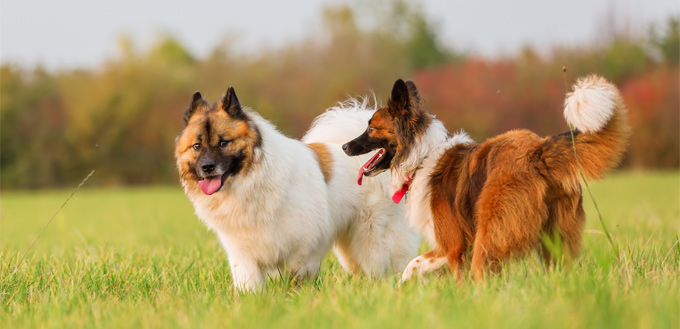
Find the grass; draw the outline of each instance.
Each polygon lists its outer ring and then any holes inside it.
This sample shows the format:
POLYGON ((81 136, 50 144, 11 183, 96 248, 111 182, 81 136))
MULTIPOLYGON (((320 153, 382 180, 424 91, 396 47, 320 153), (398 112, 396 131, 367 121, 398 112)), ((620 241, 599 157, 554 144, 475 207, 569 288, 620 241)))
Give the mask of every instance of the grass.
POLYGON ((678 241, 680 210, 680 172, 656 173, 619 173, 591 185, 610 230, 620 249, 620 255, 615 255, 602 232, 591 201, 584 195, 588 221, 582 255, 572 266, 547 269, 534 257, 505 264, 504 273, 478 285, 469 280, 460 286, 448 275, 433 276, 396 287, 397 277, 376 280, 345 274, 333 256, 326 258, 318 279, 299 284, 286 280, 272 281, 261 294, 238 294, 233 291, 226 257, 214 235, 206 230, 194 215, 191 205, 177 186, 115 189, 81 189, 57 217, 16 272, 15 266, 23 252, 70 191, 24 192, 3 192, 0 207, 0 328, 37 327, 41 328, 122 327, 263 327, 294 328, 305 327, 354 328, 413 327, 441 328, 458 327, 533 328, 670 328, 680 326, 680 248, 678 241))

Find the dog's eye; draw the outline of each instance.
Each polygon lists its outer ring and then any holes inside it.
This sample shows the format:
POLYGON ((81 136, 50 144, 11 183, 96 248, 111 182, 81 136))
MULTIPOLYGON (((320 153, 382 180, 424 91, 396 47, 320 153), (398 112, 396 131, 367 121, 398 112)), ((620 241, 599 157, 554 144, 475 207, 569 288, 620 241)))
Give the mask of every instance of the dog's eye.
POLYGON ((369 134, 375 130, 375 128, 371 126, 369 126, 367 131, 369 134))
POLYGON ((199 147, 201 147, 199 143, 196 143, 192 145, 192 148, 197 151, 201 148, 199 147))
POLYGON ((219 146, 222 147, 226 147, 228 145, 229 141, 220 141, 219 146))

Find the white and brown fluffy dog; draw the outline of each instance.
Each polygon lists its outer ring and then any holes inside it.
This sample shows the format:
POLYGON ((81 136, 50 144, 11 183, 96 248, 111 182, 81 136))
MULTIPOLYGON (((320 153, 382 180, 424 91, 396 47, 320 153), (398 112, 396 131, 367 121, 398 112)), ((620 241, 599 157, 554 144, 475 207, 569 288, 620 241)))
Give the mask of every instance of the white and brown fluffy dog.
POLYGON ((184 118, 186 125, 177 138, 175 154, 181 183, 199 218, 217 234, 228 256, 235 288, 242 290, 260 290, 268 277, 276 277, 285 270, 297 277, 313 276, 318 272, 321 262, 332 246, 343 267, 354 273, 363 272, 372 276, 380 276, 391 271, 401 271, 416 253, 419 239, 417 234, 409 228, 400 205, 389 202, 389 175, 382 175, 361 187, 353 183, 357 171, 368 158, 350 158, 341 150, 341 143, 364 130, 365 124, 374 112, 357 103, 329 110, 318 118, 302 142, 284 136, 270 123, 253 111, 242 107, 233 89, 229 88, 224 97, 211 107, 196 91, 184 118))
MULTIPOLYGON (((481 280, 488 271, 499 271, 499 263, 512 257, 525 255, 535 247, 549 260, 550 255, 541 243, 541 235, 559 236, 566 246, 568 256, 576 257, 580 250, 585 217, 582 205, 579 168, 570 132, 543 138, 527 130, 514 130, 479 143, 475 142, 464 133, 450 134, 441 122, 432 116, 425 106, 414 83, 398 80, 395 84, 388 104, 374 113, 365 132, 342 147, 348 155, 360 155, 379 149, 378 156, 371 159, 360 171, 360 175, 375 176, 388 169, 392 171, 393 201, 400 202, 407 190, 406 210, 410 223, 428 238, 432 250, 410 262, 401 279, 406 281, 414 274, 425 274, 446 264, 461 278, 461 266, 466 250, 472 249, 471 265, 475 279, 481 280)), ((591 76, 579 80, 565 102, 564 116, 575 128, 575 146, 583 173, 588 178, 599 178, 618 164, 625 148, 630 129, 624 104, 617 88, 603 78, 591 76)))

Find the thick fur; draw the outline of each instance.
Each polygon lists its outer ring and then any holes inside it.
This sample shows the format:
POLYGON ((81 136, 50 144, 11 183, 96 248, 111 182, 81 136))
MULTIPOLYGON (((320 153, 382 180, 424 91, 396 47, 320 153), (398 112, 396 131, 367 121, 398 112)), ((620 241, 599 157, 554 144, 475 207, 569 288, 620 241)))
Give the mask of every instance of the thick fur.
MULTIPOLYGON (((472 248, 471 265, 475 279, 482 280, 489 270, 497 271, 501 262, 509 258, 524 255, 532 249, 538 249, 548 261, 551 256, 541 243, 541 236, 560 237, 566 247, 567 256, 576 257, 580 251, 585 218, 582 205, 580 175, 569 132, 543 139, 528 130, 515 130, 492 138, 480 144, 474 142, 463 132, 451 136, 423 105, 414 84, 398 80, 393 90, 390 102, 375 113, 369 124, 381 123, 381 129, 394 130, 394 134, 385 138, 380 145, 366 133, 346 144, 345 149, 349 155, 360 153, 353 150, 387 147, 391 144, 411 141, 401 146, 402 154, 397 151, 391 164, 393 190, 412 178, 406 205, 407 216, 412 226, 425 235, 433 249, 411 261, 402 275, 402 282, 415 274, 425 274, 445 264, 462 279, 461 266, 466 249, 472 248), (417 123, 417 128, 401 129, 409 124, 417 123)), ((618 90, 603 78, 591 76, 579 80, 565 102, 565 118, 577 128, 574 134, 579 163, 586 178, 599 178, 618 164, 624 151, 629 133, 627 113, 618 90)))
POLYGON ((242 290, 260 290, 268 277, 278 277, 284 270, 300 278, 317 274, 321 262, 332 246, 343 267, 354 273, 363 272, 371 276, 380 276, 393 271, 402 271, 409 260, 417 254, 418 235, 407 226, 402 206, 389 202, 388 175, 383 175, 363 186, 353 184, 357 172, 365 159, 350 158, 343 153, 339 142, 361 132, 373 112, 358 103, 333 108, 318 118, 302 142, 286 137, 254 111, 240 107, 231 87, 224 99, 211 107, 196 94, 186 115, 187 125, 177 138, 176 156, 180 179, 186 194, 193 204, 198 217, 217 234, 228 256, 235 288, 242 290), (235 173, 225 170, 224 182, 220 189, 211 195, 204 194, 197 184, 203 174, 201 164, 214 158, 232 163, 243 158, 242 165, 225 165, 224 168, 241 167, 235 173), (208 159, 206 154, 222 154, 208 159))

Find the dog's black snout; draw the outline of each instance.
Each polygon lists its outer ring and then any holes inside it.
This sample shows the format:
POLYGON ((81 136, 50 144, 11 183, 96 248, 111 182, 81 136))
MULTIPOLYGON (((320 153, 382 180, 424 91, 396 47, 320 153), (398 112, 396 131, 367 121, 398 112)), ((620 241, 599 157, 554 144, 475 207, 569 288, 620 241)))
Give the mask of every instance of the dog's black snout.
POLYGON ((201 166, 202 170, 206 173, 210 173, 213 172, 216 166, 216 162, 214 161, 204 161, 201 166))
POLYGON ((349 148, 349 143, 346 143, 342 145, 342 147, 343 151, 347 152, 349 148))

